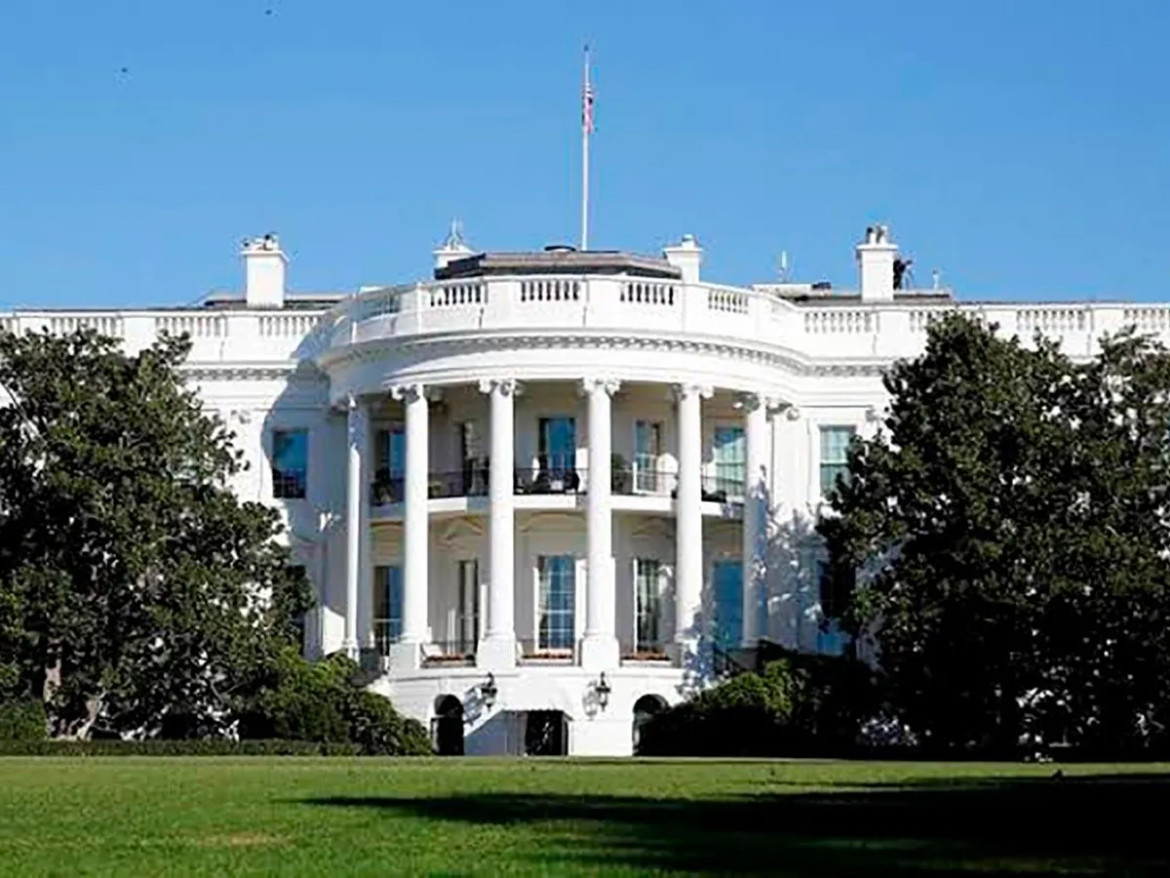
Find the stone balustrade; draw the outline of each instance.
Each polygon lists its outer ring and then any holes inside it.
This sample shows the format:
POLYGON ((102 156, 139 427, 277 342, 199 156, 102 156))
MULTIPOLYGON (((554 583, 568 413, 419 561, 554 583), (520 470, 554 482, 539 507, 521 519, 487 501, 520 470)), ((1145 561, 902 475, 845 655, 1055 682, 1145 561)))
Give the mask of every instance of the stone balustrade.
POLYGON ((910 296, 894 303, 865 304, 840 293, 820 302, 794 303, 765 290, 623 277, 573 276, 517 276, 364 289, 330 310, 293 310, 19 311, 0 314, 0 330, 63 333, 86 328, 122 339, 129 351, 139 350, 164 333, 191 335, 193 362, 281 362, 313 356, 328 348, 422 334, 485 330, 586 330, 643 333, 691 334, 747 343, 771 342, 812 359, 895 359, 920 353, 930 323, 955 310, 1028 340, 1038 333, 1061 340, 1064 350, 1074 356, 1091 356, 1101 335, 1133 327, 1170 345, 1170 305, 1126 303, 950 303, 910 296))

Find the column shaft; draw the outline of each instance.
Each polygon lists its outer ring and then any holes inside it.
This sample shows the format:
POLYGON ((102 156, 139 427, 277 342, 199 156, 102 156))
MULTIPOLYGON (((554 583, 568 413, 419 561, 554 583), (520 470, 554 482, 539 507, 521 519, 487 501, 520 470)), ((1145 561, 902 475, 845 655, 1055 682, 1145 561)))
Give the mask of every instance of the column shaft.
POLYGON ((767 464, 769 446, 768 439, 768 418, 766 401, 753 395, 743 398, 746 470, 744 492, 743 529, 743 604, 742 611, 743 629, 741 643, 745 648, 756 646, 763 633, 761 626, 760 603, 766 584, 766 551, 768 503, 767 464))
POLYGON ((617 390, 617 382, 593 379, 583 383, 588 400, 587 554, 586 624, 581 658, 583 666, 598 668, 616 666, 619 659, 619 649, 615 634, 616 597, 612 543, 611 464, 612 429, 611 395, 617 390))
POLYGON ((489 395, 490 413, 489 507, 489 568, 487 616, 484 639, 477 651, 477 665, 494 668, 514 666, 515 660, 514 598, 514 402, 516 383, 510 380, 485 380, 480 383, 480 391, 489 395))
POLYGON ((429 563, 428 518, 428 487, 429 477, 428 430, 429 408, 423 387, 415 385, 405 389, 400 394, 406 410, 405 441, 406 448, 403 589, 403 621, 402 642, 407 643, 421 643, 428 640, 428 567, 429 563))
POLYGON ((348 656, 356 657, 358 652, 358 612, 361 576, 362 516, 363 486, 362 482, 363 462, 367 454, 366 442, 367 424, 364 404, 350 397, 347 415, 347 474, 346 517, 346 580, 343 649, 348 656))
POLYGON ((676 530, 676 642, 689 646, 683 651, 692 651, 701 634, 700 621, 703 581, 703 537, 701 496, 701 401, 704 389, 693 386, 681 386, 677 388, 679 464, 676 530))

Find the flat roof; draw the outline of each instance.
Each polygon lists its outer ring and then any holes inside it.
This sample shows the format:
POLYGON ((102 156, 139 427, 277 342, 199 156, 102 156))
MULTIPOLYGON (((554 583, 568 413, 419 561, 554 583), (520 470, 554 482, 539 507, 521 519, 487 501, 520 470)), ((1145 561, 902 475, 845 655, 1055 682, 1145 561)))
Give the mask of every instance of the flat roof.
POLYGON ((444 267, 434 269, 435 280, 442 280, 499 275, 550 274, 626 274, 634 276, 675 280, 681 280, 681 270, 664 259, 619 251, 579 251, 573 248, 556 248, 533 252, 482 252, 454 260, 444 267))

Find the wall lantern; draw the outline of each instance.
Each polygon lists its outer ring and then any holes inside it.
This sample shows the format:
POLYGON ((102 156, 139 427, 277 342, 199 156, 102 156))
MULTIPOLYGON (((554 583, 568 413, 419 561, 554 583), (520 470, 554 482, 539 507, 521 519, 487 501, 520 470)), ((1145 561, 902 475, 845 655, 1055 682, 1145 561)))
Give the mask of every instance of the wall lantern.
POLYGON ((495 702, 499 691, 494 678, 494 674, 489 672, 486 682, 480 685, 480 693, 486 708, 491 709, 495 702))
POLYGON ((598 681, 595 685, 595 692, 599 706, 604 711, 607 707, 612 690, 607 680, 604 672, 602 672, 598 681))

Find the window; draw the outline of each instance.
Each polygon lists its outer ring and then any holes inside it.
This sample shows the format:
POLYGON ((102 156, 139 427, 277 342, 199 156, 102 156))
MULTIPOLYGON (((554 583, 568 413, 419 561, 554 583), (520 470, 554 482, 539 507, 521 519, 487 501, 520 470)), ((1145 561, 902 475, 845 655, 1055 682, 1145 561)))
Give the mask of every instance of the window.
POLYGON ((714 637, 716 646, 724 650, 738 648, 742 638, 742 602, 743 588, 742 565, 740 561, 717 561, 713 566, 712 574, 715 603, 714 612, 714 637))
POLYGON ((376 458, 378 470, 383 470, 389 475, 395 477, 402 477, 405 472, 405 438, 404 429, 400 424, 390 428, 378 430, 377 435, 376 458))
POLYGON ((635 490, 640 492, 657 493, 659 489, 658 467, 659 457, 662 451, 662 423, 638 420, 635 424, 635 443, 634 458, 635 490))
POLYGON ((746 460, 746 451, 744 433, 742 427, 734 426, 716 426, 714 436, 714 456, 716 476, 714 491, 735 494, 742 493, 745 478, 746 460))
POLYGON ((303 499, 306 495, 308 460, 308 431, 304 429, 275 430, 272 435, 272 469, 273 497, 279 499, 303 499))
POLYGON ((400 639, 402 632, 402 578, 400 566, 377 566, 374 570, 374 634, 377 647, 382 654, 387 654, 389 645, 400 639))
POLYGON ((551 417, 539 419, 539 451, 541 468, 549 473, 558 475, 575 470, 576 450, 575 419, 571 417, 551 417))
POLYGON ((817 561, 817 572, 819 598, 823 617, 827 619, 837 619, 842 615, 850 600, 855 587, 856 577, 854 571, 834 571, 826 561, 817 561))
POLYGON ((374 505, 403 502, 404 497, 405 449, 405 437, 402 425, 396 425, 390 428, 378 429, 375 441, 374 505))
POLYGON ((848 449, 856 431, 850 426, 822 426, 820 430, 820 485, 822 498, 827 496, 835 486, 838 476, 848 478, 848 449))
POLYGON ((459 602, 457 612, 457 649, 464 653, 474 653, 477 644, 479 628, 479 586, 478 563, 476 559, 459 560, 458 567, 459 602))
POLYGON ((656 559, 637 558, 635 562, 636 636, 635 651, 658 651, 662 646, 661 629, 661 562, 656 559))
POLYGON ((539 615, 538 630, 538 647, 542 650, 572 650, 575 639, 575 560, 572 556, 562 555, 558 556, 541 556, 538 560, 539 590, 538 611, 539 615))

